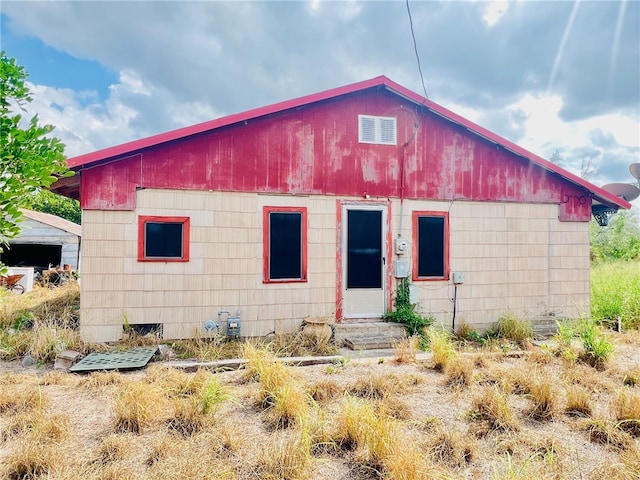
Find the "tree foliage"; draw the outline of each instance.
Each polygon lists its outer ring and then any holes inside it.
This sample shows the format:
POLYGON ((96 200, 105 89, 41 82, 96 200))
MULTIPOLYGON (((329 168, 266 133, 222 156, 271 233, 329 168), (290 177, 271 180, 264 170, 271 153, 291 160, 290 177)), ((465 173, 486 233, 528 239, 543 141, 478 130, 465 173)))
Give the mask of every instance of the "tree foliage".
POLYGON ((59 216, 77 224, 81 224, 81 209, 78 201, 73 199, 56 194, 47 190, 40 190, 37 194, 29 196, 25 204, 25 208, 32 210, 59 216))
POLYGON ((0 167, 0 249, 10 239, 18 235, 20 231, 18 224, 22 216, 19 208, 25 205, 30 196, 34 194, 41 188, 47 188, 60 176, 64 176, 69 174, 64 155, 64 146, 58 139, 49 135, 55 127, 40 124, 37 115, 27 119, 23 118, 25 107, 32 99, 31 94, 25 83, 27 76, 25 69, 3 51, 0 54, 0 144, 1 148, 0 167))
POLYGON ((640 226, 637 214, 633 210, 627 211, 620 210, 610 218, 608 227, 600 227, 596 222, 592 221, 590 227, 591 253, 591 259, 595 261, 612 260, 629 260, 640 259, 640 226))

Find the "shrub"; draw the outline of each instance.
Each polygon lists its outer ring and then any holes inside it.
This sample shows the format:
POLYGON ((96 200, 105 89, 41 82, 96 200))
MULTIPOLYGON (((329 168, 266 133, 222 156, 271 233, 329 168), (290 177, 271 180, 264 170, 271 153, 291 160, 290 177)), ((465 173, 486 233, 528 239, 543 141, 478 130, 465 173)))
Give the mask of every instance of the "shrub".
POLYGON ((423 336, 425 329, 434 323, 434 317, 424 317, 415 311, 417 305, 410 300, 410 282, 408 278, 403 278, 398 284, 394 301, 395 310, 388 312, 385 318, 390 321, 405 324, 406 332, 409 337, 416 336, 423 336))

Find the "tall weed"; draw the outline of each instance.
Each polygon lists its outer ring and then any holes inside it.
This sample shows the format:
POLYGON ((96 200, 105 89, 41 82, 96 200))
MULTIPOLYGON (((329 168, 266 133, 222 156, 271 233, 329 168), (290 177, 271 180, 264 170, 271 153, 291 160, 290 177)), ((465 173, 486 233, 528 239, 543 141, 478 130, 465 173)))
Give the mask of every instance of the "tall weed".
POLYGON ((616 261, 596 264, 591 267, 591 316, 598 322, 615 322, 621 317, 623 329, 640 329, 640 286, 640 260, 632 261, 616 261))
POLYGON ((614 348, 613 344, 609 341, 595 322, 591 320, 587 320, 581 325, 579 333, 584 350, 580 357, 584 361, 595 368, 602 369, 613 352, 614 348))

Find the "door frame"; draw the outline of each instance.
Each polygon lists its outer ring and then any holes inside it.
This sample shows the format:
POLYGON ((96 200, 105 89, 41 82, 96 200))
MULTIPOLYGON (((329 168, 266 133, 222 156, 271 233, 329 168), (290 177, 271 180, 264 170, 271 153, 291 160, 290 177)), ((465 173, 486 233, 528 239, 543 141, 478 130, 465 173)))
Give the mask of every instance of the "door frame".
MULTIPOLYGON (((336 304, 335 317, 338 324, 348 319, 343 319, 343 286, 345 281, 344 276, 344 252, 346 241, 344 233, 344 229, 346 220, 345 215, 346 210, 350 207, 362 207, 362 209, 380 209, 383 213, 383 250, 385 258, 382 281, 383 285, 383 294, 385 310, 389 311, 392 307, 392 297, 391 293, 392 283, 392 265, 393 259, 391 221, 391 200, 336 200, 336 207, 336 304)), ((351 321, 357 322, 358 318, 352 318, 351 321)))

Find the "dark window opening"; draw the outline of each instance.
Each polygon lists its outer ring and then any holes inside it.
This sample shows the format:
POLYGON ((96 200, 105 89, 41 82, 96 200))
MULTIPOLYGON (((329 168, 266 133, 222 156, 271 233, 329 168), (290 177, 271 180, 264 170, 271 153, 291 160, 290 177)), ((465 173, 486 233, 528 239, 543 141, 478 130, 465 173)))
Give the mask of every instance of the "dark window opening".
POLYGON ((183 253, 183 223, 165 223, 145 222, 145 257, 149 258, 153 257, 170 258, 181 258, 183 253))
POLYGON ((150 217, 140 216, 139 221, 138 261, 175 261, 184 262, 189 260, 189 217, 150 217))
POLYGON ((447 234, 446 230, 447 224, 445 216, 433 215, 417 215, 415 228, 417 229, 416 236, 417 261, 415 266, 418 278, 438 277, 443 278, 447 276, 447 254, 446 250, 447 234))
POLYGON ((303 279, 302 262, 303 253, 302 250, 302 212, 275 212, 269 212, 269 280, 298 279, 303 279))
POLYGON ((347 288, 382 288, 382 211, 376 210, 347 210, 347 288))
POLYGON ((0 261, 8 266, 24 267, 35 267, 35 271, 40 271, 47 269, 50 265, 55 267, 60 265, 62 254, 62 245, 26 244, 17 244, 11 243, 0 255, 0 261))

